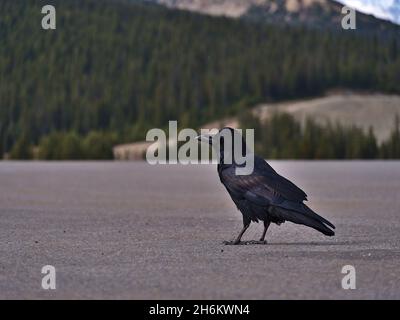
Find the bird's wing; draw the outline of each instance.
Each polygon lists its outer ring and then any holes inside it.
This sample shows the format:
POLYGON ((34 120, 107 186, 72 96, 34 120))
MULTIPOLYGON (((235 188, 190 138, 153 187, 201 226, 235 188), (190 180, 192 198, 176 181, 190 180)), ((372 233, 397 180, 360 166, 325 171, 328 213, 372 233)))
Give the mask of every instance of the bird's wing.
POLYGON ((248 175, 235 175, 235 166, 231 166, 225 169, 221 172, 221 178, 226 186, 243 194, 247 192, 251 198, 251 194, 263 197, 271 201, 288 200, 297 202, 301 202, 308 199, 306 193, 299 188, 294 184, 285 178, 281 176, 264 160, 256 156, 254 164, 254 170, 252 174, 248 175))
MULTIPOLYGON (((258 206, 274 206, 290 211, 277 211, 273 214, 280 218, 297 222, 307 217, 327 224, 334 228, 334 226, 328 221, 314 212, 302 202, 308 197, 303 191, 291 182, 275 172, 263 159, 259 158, 255 162, 254 170, 252 174, 248 175, 236 175, 235 166, 230 166, 224 169, 220 173, 221 181, 226 187, 231 195, 236 198, 243 198, 258 206), (301 214, 298 216, 295 214, 301 214), (297 216, 299 219, 295 219, 297 216)), ((309 225, 305 221, 304 224, 309 225)))
POLYGON ((261 158, 256 156, 255 159, 255 163, 254 174, 262 176, 267 185, 288 200, 297 201, 301 202, 307 199, 307 194, 293 183, 287 179, 277 173, 265 160, 261 158))

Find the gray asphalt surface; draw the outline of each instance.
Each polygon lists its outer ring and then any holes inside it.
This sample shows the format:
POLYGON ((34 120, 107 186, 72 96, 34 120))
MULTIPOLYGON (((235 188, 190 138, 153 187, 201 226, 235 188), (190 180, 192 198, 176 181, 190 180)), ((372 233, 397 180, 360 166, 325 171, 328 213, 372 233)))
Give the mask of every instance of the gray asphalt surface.
MULTIPOLYGON (((177 165, 151 166, 145 163, 100 162, 96 163, 27 163, 2 162, 0 166, 0 298, 41 299, 45 298, 170 299, 400 299, 400 162, 270 162, 274 167, 305 190, 309 196, 309 205, 337 226, 336 237, 326 237, 311 229, 289 223, 280 226, 272 225, 267 235, 268 245, 225 246, 222 241, 234 239, 241 227, 241 216, 219 182, 214 165, 181 166, 177 165), (41 287, 43 265, 55 265, 57 290, 45 291, 41 287), (341 285, 343 265, 353 265, 356 269, 356 290, 343 290, 341 285)), ((252 224, 243 240, 258 239, 262 230, 262 224, 252 224)))

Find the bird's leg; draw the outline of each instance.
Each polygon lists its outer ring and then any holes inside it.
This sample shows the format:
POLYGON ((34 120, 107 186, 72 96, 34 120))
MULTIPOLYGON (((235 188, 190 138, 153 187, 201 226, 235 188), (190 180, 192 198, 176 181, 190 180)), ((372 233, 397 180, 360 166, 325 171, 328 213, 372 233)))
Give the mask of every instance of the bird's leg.
POLYGON ((234 241, 224 241, 224 244, 229 245, 236 245, 240 244, 241 240, 241 239, 243 235, 250 225, 251 221, 247 216, 243 216, 243 227, 238 236, 234 241))
POLYGON ((265 242, 265 239, 264 241, 266 234, 266 233, 270 224, 270 221, 264 221, 264 229, 261 237, 259 241, 261 242, 265 242))
POLYGON ((244 225, 237 238, 233 241, 224 241, 223 243, 226 245, 237 245, 241 243, 241 239, 243 235, 248 228, 250 224, 250 222, 249 222, 245 224, 244 225))
POLYGON ((238 236, 234 242, 232 243, 235 245, 239 244, 243 235, 248 228, 250 224, 250 222, 246 224, 244 224, 244 225, 238 236))

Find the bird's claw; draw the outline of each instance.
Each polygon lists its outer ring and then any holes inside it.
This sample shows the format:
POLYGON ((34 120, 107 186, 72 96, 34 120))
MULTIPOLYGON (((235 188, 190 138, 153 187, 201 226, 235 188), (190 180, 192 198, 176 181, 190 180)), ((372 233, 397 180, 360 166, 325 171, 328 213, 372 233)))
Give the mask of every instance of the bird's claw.
POLYGON ((223 241, 223 244, 228 245, 239 245, 243 243, 239 241, 240 242, 236 241, 223 241))
POLYGON ((261 240, 257 241, 252 241, 252 244, 267 244, 268 243, 267 240, 261 240))

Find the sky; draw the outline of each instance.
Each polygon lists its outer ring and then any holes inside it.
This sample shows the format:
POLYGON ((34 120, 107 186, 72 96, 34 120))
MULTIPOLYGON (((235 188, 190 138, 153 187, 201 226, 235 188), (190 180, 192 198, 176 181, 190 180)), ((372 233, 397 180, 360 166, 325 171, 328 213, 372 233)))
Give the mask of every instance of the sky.
POLYGON ((349 6, 355 8, 359 11, 364 13, 371 14, 379 18, 385 19, 400 24, 400 0, 336 0, 339 2, 349 6))

